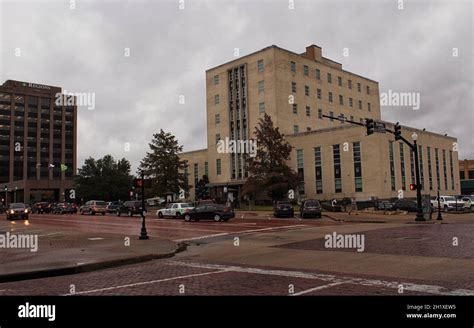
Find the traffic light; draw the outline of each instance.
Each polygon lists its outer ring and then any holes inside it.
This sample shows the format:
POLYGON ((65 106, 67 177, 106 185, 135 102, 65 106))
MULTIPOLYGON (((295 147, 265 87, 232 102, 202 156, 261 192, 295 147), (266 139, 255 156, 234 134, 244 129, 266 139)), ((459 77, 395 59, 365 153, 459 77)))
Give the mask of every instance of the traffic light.
POLYGON ((373 119, 366 119, 366 125, 367 131, 367 135, 370 135, 374 133, 375 127, 375 123, 373 119))
POLYGON ((395 140, 400 140, 401 138, 401 127, 398 122, 394 125, 394 130, 395 140))
POLYGON ((416 184, 410 184, 409 188, 411 191, 416 190, 416 184))

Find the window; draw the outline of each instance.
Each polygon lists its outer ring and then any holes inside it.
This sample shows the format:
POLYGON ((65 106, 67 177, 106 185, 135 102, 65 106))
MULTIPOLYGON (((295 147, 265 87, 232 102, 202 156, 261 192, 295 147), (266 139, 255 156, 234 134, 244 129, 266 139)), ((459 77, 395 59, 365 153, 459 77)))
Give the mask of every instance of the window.
POLYGON ((339 104, 342 106, 344 104, 343 97, 342 95, 339 95, 339 104))
POLYGON ((259 93, 264 92, 264 81, 262 80, 263 81, 259 81, 258 84, 258 91, 259 93))
POLYGON ((445 190, 448 190, 448 186, 447 171, 447 165, 446 154, 446 150, 443 149, 442 151, 443 169, 443 174, 445 186, 445 190))
POLYGON ((215 106, 216 105, 220 103, 220 95, 218 94, 217 93, 214 97, 215 106))
POLYGON ((338 86, 340 86, 341 88, 342 84, 342 77, 339 76, 338 79, 338 86))
POLYGON ((293 112, 293 114, 297 114, 298 113, 297 104, 293 104, 292 106, 293 112))
POLYGON ((265 102, 261 102, 260 104, 259 102, 259 113, 264 113, 265 111, 265 102))
POLYGON ((297 89, 296 82, 292 82, 291 85, 291 89, 292 93, 296 93, 297 91, 297 89))
POLYGON ((324 118, 321 116, 323 115, 322 110, 323 109, 318 109, 318 118, 320 119, 324 118))
POLYGON ((400 160, 401 178, 402 186, 402 190, 406 190, 406 180, 405 165, 404 146, 404 144, 403 143, 399 143, 400 160))
POLYGON ((316 69, 316 79, 320 80, 321 78, 321 73, 319 69, 316 69))
POLYGON ((369 113, 371 110, 371 103, 369 103, 367 105, 369 113))
POLYGON ((309 74, 309 69, 307 65, 304 65, 304 76, 308 76, 309 74))
POLYGON ((327 79, 328 83, 332 83, 332 77, 331 73, 327 73, 327 79))
POLYGON ((354 167, 355 187, 355 191, 357 192, 361 192, 363 191, 362 186, 362 182, 361 155, 361 151, 360 142, 353 142, 353 157, 354 167))
POLYGON ((366 93, 369 94, 370 94, 370 87, 368 86, 366 86, 366 93))
POLYGON ((329 92, 328 95, 329 102, 333 102, 333 96, 332 92, 329 92))
POLYGON ((333 119, 332 117, 334 116, 334 114, 331 110, 329 113, 329 116, 331 116, 330 120, 332 123, 333 119))
POLYGON ((297 170, 299 178, 300 183, 298 187, 298 189, 299 193, 303 195, 305 194, 304 187, 304 154, 302 149, 298 149, 297 151, 296 149, 297 166, 297 170))
POLYGON ((214 79, 214 85, 220 84, 219 83, 219 75, 215 75, 213 79, 214 79))
POLYGON ((422 190, 424 190, 424 171, 423 166, 424 168, 423 161, 423 155, 422 146, 420 145, 418 145, 419 149, 418 153, 419 157, 419 161, 420 177, 420 181, 422 190))
POLYGON ((322 174, 322 162, 321 151, 321 147, 315 147, 314 149, 315 167, 316 187, 316 192, 317 194, 321 194, 323 193, 322 174))
POLYGON ((220 114, 215 114, 215 124, 219 124, 220 122, 220 114))
POLYGON ((216 173, 217 175, 221 175, 222 172, 221 167, 221 159, 216 159, 216 173))
POLYGON ((257 64, 258 72, 263 72, 264 70, 264 61, 262 60, 258 60, 257 64))
POLYGON ((428 167, 429 185, 429 189, 432 190, 433 190, 433 186, 432 171, 431 151, 431 148, 429 147, 427 147, 427 159, 428 167))
POLYGON ((435 164, 436 170, 437 188, 439 190, 441 190, 440 175, 440 170, 439 155, 439 151, 436 147, 435 150, 435 164))
POLYGON ((358 92, 361 92, 361 84, 359 83, 357 83, 357 88, 358 92))
POLYGON ((194 163, 194 182, 196 186, 199 180, 198 164, 199 163, 194 163))
POLYGON ((298 125, 294 125, 294 133, 299 133, 299 126, 298 125))
POLYGON ((416 183, 415 178, 415 173, 414 156, 414 152, 413 152, 410 147, 410 169, 411 179, 411 183, 414 184, 416 183))
POLYGON ((292 61, 290 62, 291 70, 292 72, 296 72, 296 62, 292 61))
POLYGON ((348 88, 351 89, 352 89, 352 80, 348 80, 348 88))
POLYGON ((317 98, 320 99, 321 99, 321 89, 317 89, 317 98))
POLYGON ((349 98, 349 106, 352 107, 353 107, 353 98, 349 98))
POLYGON ((205 175, 208 176, 209 176, 209 173, 208 168, 209 170, 208 166, 208 162, 206 160, 205 165, 205 175))
POLYGON ((218 144, 221 138, 220 139, 220 134, 219 133, 215 135, 216 140, 216 144, 218 144))
POLYGON ((359 109, 362 109, 362 101, 360 100, 359 99, 358 104, 359 109))
POLYGON ((394 156, 393 141, 389 141, 389 157, 390 167, 391 185, 391 190, 394 191, 396 190, 395 171, 394 156))
POLYGON ((309 86, 305 86, 305 96, 309 96, 310 95, 310 91, 309 86))
POLYGON ((451 187, 452 191, 453 190, 455 189, 454 178, 453 158, 453 155, 451 150, 449 151, 450 169, 451 187))
POLYGON ((460 180, 465 180, 465 172, 464 171, 461 171, 459 172, 460 180))
POLYGON ((474 170, 469 170, 468 173, 468 179, 474 179, 474 170))
POLYGON ((342 191, 342 178, 341 165, 340 146, 338 143, 337 145, 333 145, 333 161, 334 165, 333 167, 334 173, 334 177, 335 193, 341 193, 342 191))
POLYGON ((311 110, 309 106, 306 106, 306 116, 309 116, 307 117, 311 116, 311 110))

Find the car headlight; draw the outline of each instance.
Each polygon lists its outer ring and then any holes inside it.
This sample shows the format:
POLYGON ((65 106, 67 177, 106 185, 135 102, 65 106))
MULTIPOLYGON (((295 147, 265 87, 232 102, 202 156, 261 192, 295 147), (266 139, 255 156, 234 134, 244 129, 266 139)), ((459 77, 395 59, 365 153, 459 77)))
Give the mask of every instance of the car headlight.
POLYGON ((15 213, 14 210, 10 210, 10 214, 14 214, 15 213))
POLYGON ((28 209, 24 209, 26 210, 23 212, 28 213, 28 209))

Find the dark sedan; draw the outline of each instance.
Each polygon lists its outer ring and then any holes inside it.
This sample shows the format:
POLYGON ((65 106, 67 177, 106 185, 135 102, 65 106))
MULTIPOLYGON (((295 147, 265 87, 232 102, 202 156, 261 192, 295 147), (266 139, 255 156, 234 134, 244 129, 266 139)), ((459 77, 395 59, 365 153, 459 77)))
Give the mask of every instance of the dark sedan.
POLYGON ((300 216, 301 218, 314 217, 321 218, 321 205, 319 201, 317 200, 306 200, 302 202, 300 209, 300 216))
POLYGON ((235 217, 235 214, 231 207, 226 206, 222 205, 215 204, 209 205, 199 206, 195 208, 185 211, 184 216, 184 221, 192 221, 190 220, 198 221, 201 219, 211 219, 216 222, 223 221, 227 221, 230 219, 235 217))
POLYGON ((16 218, 28 220, 30 212, 27 207, 24 203, 11 203, 8 208, 6 212, 6 213, 7 220, 18 219, 16 218))
POLYGON ((73 214, 76 212, 76 208, 70 203, 59 203, 55 205, 52 211, 53 214, 73 214))
POLYGON ((294 217, 294 211, 293 206, 290 202, 286 201, 280 201, 275 204, 274 209, 274 215, 276 218, 283 217, 294 217))
POLYGON ((398 199, 393 205, 393 210, 400 210, 410 212, 416 212, 417 210, 417 202, 413 200, 403 199, 398 199))
POLYGON ((46 202, 38 202, 33 205, 33 212, 39 214, 47 213, 51 213, 53 208, 53 204, 46 202))

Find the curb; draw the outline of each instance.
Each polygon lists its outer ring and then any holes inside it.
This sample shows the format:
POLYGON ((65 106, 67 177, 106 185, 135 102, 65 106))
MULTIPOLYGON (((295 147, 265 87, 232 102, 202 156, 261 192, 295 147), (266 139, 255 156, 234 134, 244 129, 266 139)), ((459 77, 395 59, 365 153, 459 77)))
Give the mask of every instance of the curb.
POLYGON ((101 270, 145 262, 153 260, 173 257, 176 254, 185 251, 188 246, 183 243, 178 243, 175 250, 172 252, 160 254, 151 254, 106 261, 83 264, 75 266, 71 266, 59 268, 15 273, 0 275, 0 283, 19 281, 68 275, 101 270))
POLYGON ((335 218, 327 214, 321 214, 324 216, 334 221, 339 222, 359 223, 387 223, 386 221, 376 220, 363 220, 341 219, 335 218))

